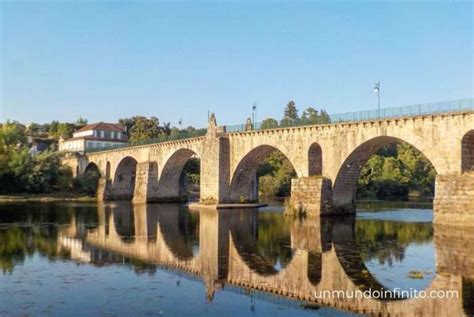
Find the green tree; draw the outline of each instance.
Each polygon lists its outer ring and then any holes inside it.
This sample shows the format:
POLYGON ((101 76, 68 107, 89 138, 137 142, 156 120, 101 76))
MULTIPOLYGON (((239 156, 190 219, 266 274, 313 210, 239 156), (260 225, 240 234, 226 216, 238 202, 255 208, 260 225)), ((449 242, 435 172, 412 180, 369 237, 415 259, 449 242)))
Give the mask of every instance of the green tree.
POLYGON ((120 119, 118 123, 126 128, 129 137, 130 143, 136 143, 138 142, 157 138, 161 135, 165 135, 170 133, 170 128, 168 123, 161 127, 158 118, 153 116, 149 118, 141 116, 134 116, 136 117, 120 119))
POLYGON ((20 146, 26 143, 26 138, 25 127, 17 122, 13 122, 7 121, 2 127, 0 131, 0 147, 6 150, 7 148, 16 147, 20 146))
POLYGON ((77 126, 81 126, 81 127, 86 125, 88 124, 88 120, 82 117, 81 116, 78 120, 77 119, 75 123, 77 126))
POLYGON ((294 101, 289 101, 284 111, 284 118, 295 120, 298 118, 298 111, 296 107, 296 105, 294 101))
POLYGON ((278 126, 278 121, 272 118, 268 118, 264 120, 263 120, 261 125, 261 129, 270 129, 277 128, 278 126))
POLYGON ((72 137, 74 130, 74 124, 68 123, 59 123, 58 126, 57 130, 56 135, 57 138, 61 138, 61 137, 65 139, 70 138, 72 137))
POLYGON ((292 165, 282 153, 278 151, 273 151, 263 162, 259 167, 257 171, 257 176, 259 180, 259 184, 260 194, 267 197, 274 196, 274 188, 277 188, 276 196, 286 197, 290 195, 291 185, 291 179, 295 177, 296 175, 292 165), (264 177, 269 176, 271 177, 264 177))
POLYGON ((48 136, 57 139, 61 137, 64 138, 68 138, 72 137, 75 128, 74 124, 65 122, 53 121, 49 124, 48 136))
POLYGON ((425 158, 423 154, 405 142, 384 146, 374 155, 369 159, 362 169, 358 180, 357 195, 359 198, 366 197, 405 197, 409 194, 427 195, 431 196, 434 192, 434 182, 436 173, 430 162, 425 158))
POLYGON ((320 118, 319 121, 320 124, 327 124, 331 122, 331 120, 329 115, 323 108, 320 112, 319 117, 320 118))
POLYGON ((305 110, 304 110, 300 119, 303 124, 325 124, 330 123, 330 118, 328 114, 325 110, 321 110, 319 111, 312 107, 309 107, 305 110))
POLYGON ((291 126, 299 122, 298 111, 297 109, 294 101, 290 101, 287 105, 284 110, 284 115, 282 120, 281 121, 280 125, 283 127, 291 126))
POLYGON ((35 136, 39 135, 41 128, 39 124, 35 123, 32 123, 27 126, 26 133, 31 136, 35 136))

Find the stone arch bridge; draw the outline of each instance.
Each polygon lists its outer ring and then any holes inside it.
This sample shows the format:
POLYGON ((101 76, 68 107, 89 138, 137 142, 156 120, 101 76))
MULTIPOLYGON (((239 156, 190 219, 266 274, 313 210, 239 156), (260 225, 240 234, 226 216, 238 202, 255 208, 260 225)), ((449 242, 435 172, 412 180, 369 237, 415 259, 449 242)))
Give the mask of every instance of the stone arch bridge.
POLYGON ((256 201, 258 197, 256 170, 265 157, 276 150, 284 154, 294 167, 298 178, 292 180, 291 202, 297 208, 306 210, 308 214, 315 215, 354 211, 356 183, 362 168, 371 155, 383 146, 403 141, 421 151, 434 167, 437 172, 435 194, 435 222, 474 226, 474 121, 474 111, 461 112, 327 124, 237 132, 226 132, 226 128, 217 126, 214 115, 210 118, 207 134, 201 137, 110 150, 82 155, 70 156, 63 161, 73 169, 75 175, 94 170, 100 174, 98 200, 132 200, 136 202, 174 201, 179 199, 179 179, 185 163, 192 157, 201 157, 200 198, 203 204, 221 204, 256 201))

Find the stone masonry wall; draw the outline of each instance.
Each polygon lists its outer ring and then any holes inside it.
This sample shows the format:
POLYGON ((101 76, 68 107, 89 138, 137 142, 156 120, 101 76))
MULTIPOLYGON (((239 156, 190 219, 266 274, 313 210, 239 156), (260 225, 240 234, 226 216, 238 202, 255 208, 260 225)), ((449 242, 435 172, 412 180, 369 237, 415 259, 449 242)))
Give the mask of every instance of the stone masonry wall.
POLYGON ((135 190, 134 188, 133 202, 140 203, 152 202, 157 200, 158 186, 157 164, 154 162, 143 162, 137 164, 136 171, 135 190))
POLYGON ((291 193, 290 204, 293 209, 304 212, 309 216, 318 216, 331 213, 333 204, 332 197, 332 191, 331 180, 320 177, 304 177, 302 178, 292 179, 291 186, 291 193))
POLYGON ((474 172, 457 175, 438 175, 436 179, 434 207, 434 223, 438 224, 461 225, 474 227, 474 172))

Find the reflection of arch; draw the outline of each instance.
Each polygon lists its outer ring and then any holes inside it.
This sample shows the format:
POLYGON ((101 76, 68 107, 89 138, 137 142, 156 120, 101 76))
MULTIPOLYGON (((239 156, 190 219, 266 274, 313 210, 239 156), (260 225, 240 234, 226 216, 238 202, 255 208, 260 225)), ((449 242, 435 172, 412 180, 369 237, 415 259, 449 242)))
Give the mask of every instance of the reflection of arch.
POLYGON ((176 205, 163 205, 154 211, 158 212, 158 225, 164 241, 169 249, 178 260, 188 260, 192 259, 196 256, 199 249, 199 213, 191 213, 185 209, 185 207, 176 205))
POLYGON ((461 161, 462 171, 465 172, 470 171, 474 171, 474 130, 470 130, 472 131, 467 132, 462 139, 462 146, 461 161))
MULTIPOLYGON (((349 205, 349 204, 353 205, 355 201, 356 185, 362 169, 370 157, 378 151, 381 147, 392 144, 400 143, 405 141, 394 137, 384 136, 380 136, 367 141, 360 145, 349 155, 340 168, 334 184, 333 193, 334 204, 340 206, 349 205)), ((406 142, 405 142, 411 146, 419 151, 416 147, 406 142)))
POLYGON ((134 216, 133 209, 131 205, 125 204, 127 205, 118 205, 112 209, 113 223, 114 228, 116 233, 121 239, 123 241, 128 243, 132 243, 135 239, 135 221, 134 216))
POLYGON ((317 285, 320 283, 322 275, 322 253, 316 252, 309 252, 308 255, 308 260, 307 275, 309 280, 313 285, 317 285))
POLYGON ((464 312, 465 312, 467 316, 474 316, 474 279, 464 278, 463 276, 462 281, 462 299, 464 312))
POLYGON ((128 156, 121 160, 116 169, 113 181, 113 186, 114 196, 118 199, 132 199, 135 186, 136 170, 137 161, 133 158, 128 156))
MULTIPOLYGON (((230 219, 231 224, 230 229, 232 242, 239 256, 251 270, 262 276, 268 276, 277 274, 282 270, 275 268, 273 263, 276 259, 280 261, 281 269, 286 268, 293 258, 293 250, 275 248, 273 244, 271 248, 264 241, 275 243, 278 245, 291 246, 291 235, 289 226, 287 232, 283 231, 283 235, 268 235, 264 237, 258 235, 258 227, 265 224, 261 214, 259 218, 258 210, 254 210, 246 210, 246 214, 233 214, 230 219), (263 249, 260 241, 264 240, 263 249)), ((268 218, 266 223, 267 227, 275 229, 275 232, 281 231, 277 229, 278 223, 274 222, 275 218, 268 218)), ((266 214, 272 216, 279 216, 275 214, 266 214)))
MULTIPOLYGON (((284 153, 275 147, 268 145, 260 145, 249 152, 243 157, 237 166, 234 173, 231 178, 229 195, 231 201, 240 201, 242 198, 248 201, 258 201, 258 189, 257 168, 263 163, 264 159, 272 153, 277 151, 284 155, 287 160, 288 158, 284 153)), ((288 160, 292 165, 294 170, 294 164, 288 160)))
POLYGON ((309 176, 318 175, 322 175, 322 151, 321 146, 317 143, 313 143, 310 147, 308 153, 308 169, 309 167, 308 174, 309 176))
POLYGON ((332 240, 334 248, 341 266, 346 274, 353 283, 363 290, 380 291, 388 291, 369 271, 362 260, 359 249, 356 244, 355 239, 355 232, 354 228, 355 224, 355 217, 348 217, 344 218, 335 218, 333 224, 332 240))
POLYGON ((159 178, 159 183, 158 185, 162 198, 178 197, 180 190, 180 177, 182 173, 185 164, 193 157, 198 155, 195 152, 189 149, 179 149, 170 156, 164 165, 159 178))

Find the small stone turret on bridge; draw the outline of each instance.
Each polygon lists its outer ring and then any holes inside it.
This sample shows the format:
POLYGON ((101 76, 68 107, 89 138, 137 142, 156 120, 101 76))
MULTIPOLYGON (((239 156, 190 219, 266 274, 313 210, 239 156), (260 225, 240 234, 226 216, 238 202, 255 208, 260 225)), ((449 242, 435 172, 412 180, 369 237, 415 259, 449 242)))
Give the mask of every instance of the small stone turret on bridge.
POLYGON ((200 197, 202 203, 213 204, 249 202, 258 200, 258 182, 256 176, 257 168, 270 153, 276 150, 284 154, 294 167, 297 176, 292 182, 291 202, 297 208, 305 209, 309 215, 331 214, 337 212, 353 212, 357 179, 363 166, 372 155, 383 146, 403 141, 418 149, 433 165, 437 174, 435 193, 435 222, 474 226, 474 142, 474 111, 461 112, 328 124, 236 132, 225 132, 225 127, 218 127, 214 115, 210 117, 208 131, 205 136, 174 141, 116 149, 67 158, 65 162, 78 174, 93 170, 99 171, 101 178, 97 197, 102 200, 131 199, 135 202, 175 201, 180 199, 179 183, 181 173, 186 162, 194 156, 201 158, 200 197))

